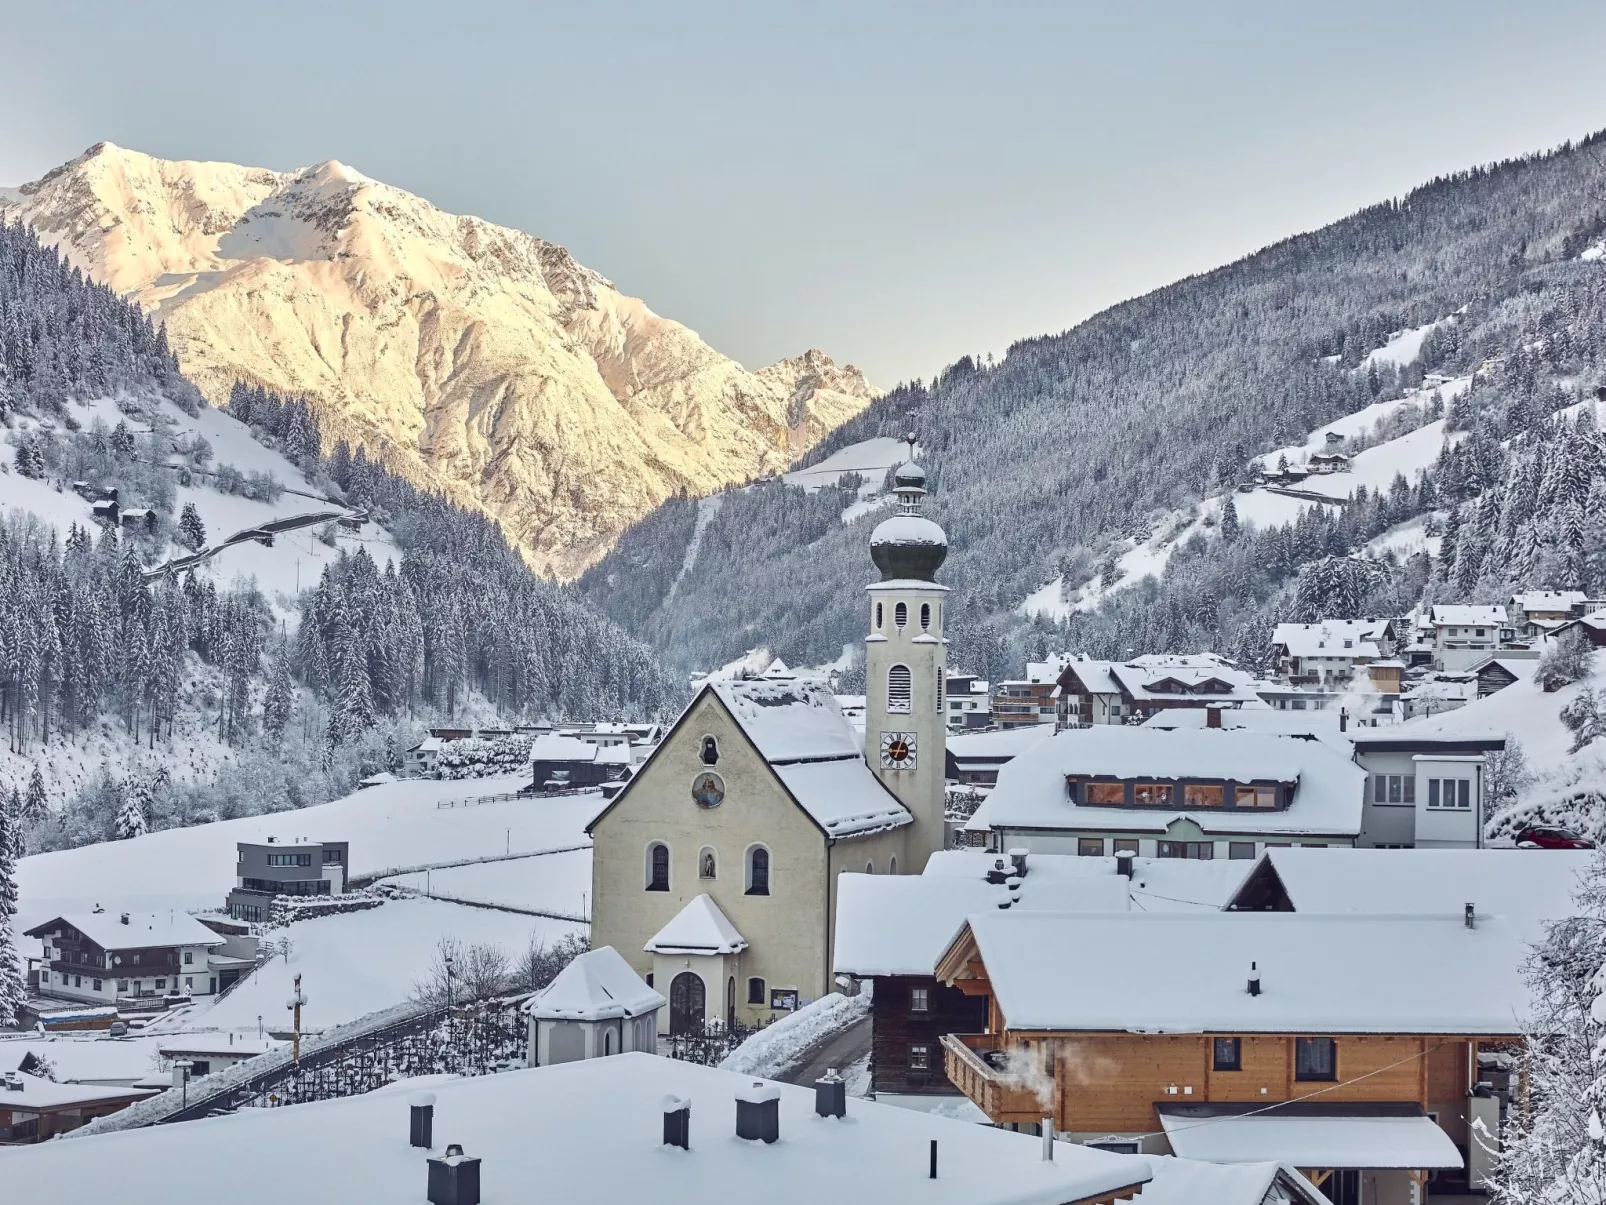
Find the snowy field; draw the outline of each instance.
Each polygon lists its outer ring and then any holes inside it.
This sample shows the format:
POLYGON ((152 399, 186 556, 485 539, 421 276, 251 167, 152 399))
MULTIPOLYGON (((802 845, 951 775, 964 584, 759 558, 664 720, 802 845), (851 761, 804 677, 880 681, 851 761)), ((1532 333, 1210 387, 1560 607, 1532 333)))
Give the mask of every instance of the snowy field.
MULTIPOLYGON (((429 969, 441 938, 454 938, 465 945, 483 942, 497 946, 514 962, 534 937, 548 942, 584 930, 580 925, 494 910, 421 899, 390 901, 375 909, 304 921, 274 932, 275 937, 289 936, 293 946, 288 959, 277 957, 259 967, 252 976, 215 1003, 200 1004, 166 1028, 177 1030, 214 1030, 256 1034, 259 1015, 265 1029, 285 1030, 291 1020, 285 1005, 299 972, 308 1003, 303 1010, 303 1029, 321 1030, 406 1001, 429 969)), ((526 867, 541 860, 513 864, 526 867)))
POLYGON ((879 437, 846 446, 815 465, 784 474, 782 480, 811 492, 836 483, 843 474, 856 473, 865 478, 857 490, 857 501, 844 508, 841 518, 846 524, 895 502, 891 494, 882 492, 888 469, 903 462, 908 456, 908 446, 904 441, 888 437, 879 437))
MULTIPOLYGON (((528 782, 527 774, 447 782, 411 780, 372 787, 317 807, 152 833, 142 837, 31 856, 19 862, 20 931, 60 913, 101 905, 118 910, 218 909, 235 881, 236 841, 263 841, 270 835, 288 843, 298 838, 350 841, 351 873, 359 875, 466 859, 587 844, 583 829, 605 804, 600 794, 534 798, 479 805, 441 808, 436 804, 513 791, 528 782)), ((572 866, 558 866, 566 895, 575 875, 572 866)), ((546 859, 510 864, 529 867, 546 859)))
POLYGON ((571 917, 590 917, 591 851, 577 851, 424 872, 390 878, 384 882, 443 897, 479 902, 487 902, 571 917))

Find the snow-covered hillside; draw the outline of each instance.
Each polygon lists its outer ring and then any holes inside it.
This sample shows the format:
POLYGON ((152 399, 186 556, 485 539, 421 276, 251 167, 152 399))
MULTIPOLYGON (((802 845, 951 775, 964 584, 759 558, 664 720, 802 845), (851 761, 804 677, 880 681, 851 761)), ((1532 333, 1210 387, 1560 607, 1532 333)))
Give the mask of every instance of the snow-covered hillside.
POLYGON ((623 528, 682 487, 696 494, 782 468, 876 396, 860 372, 814 350, 753 372, 713 350, 688 328, 660 316, 552 243, 471 217, 453 215, 334 161, 287 173, 229 164, 166 161, 103 143, 42 178, 0 196, 0 220, 24 222, 95 279, 136 300, 162 324, 185 372, 216 402, 239 380, 317 400, 325 433, 365 444, 396 472, 498 518, 536 566, 569 577, 604 554, 623 528))
MULTIPOLYGON (((1446 405, 1467 392, 1474 378, 1465 376, 1380 401, 1311 431, 1303 441, 1257 456, 1257 463, 1267 471, 1306 468, 1313 453, 1362 445, 1351 457, 1349 472, 1310 475, 1295 485, 1262 484, 1230 495, 1240 523, 1265 528, 1296 521, 1311 506, 1338 507, 1362 486, 1370 493, 1386 492, 1398 475, 1413 484, 1437 459, 1447 440, 1444 421, 1439 418, 1377 442, 1379 433, 1411 406, 1423 411, 1436 399, 1446 405)), ((1052 580, 1023 600, 1018 610, 1024 615, 1063 619, 1074 611, 1091 611, 1112 592, 1162 572, 1173 550, 1195 535, 1210 533, 1219 524, 1228 494, 1219 494, 1204 500, 1191 511, 1174 513, 1161 523, 1147 540, 1130 540, 1116 561, 1116 573, 1108 583, 1097 578, 1078 589, 1067 591, 1061 579, 1052 580)), ((1433 547, 1417 520, 1374 541, 1367 550, 1371 555, 1404 554, 1433 547)), ((1388 347, 1400 347, 1405 336, 1415 336, 1418 347, 1432 324, 1392 339, 1388 347)), ((1460 432, 1448 436, 1453 443, 1464 437, 1460 432)))

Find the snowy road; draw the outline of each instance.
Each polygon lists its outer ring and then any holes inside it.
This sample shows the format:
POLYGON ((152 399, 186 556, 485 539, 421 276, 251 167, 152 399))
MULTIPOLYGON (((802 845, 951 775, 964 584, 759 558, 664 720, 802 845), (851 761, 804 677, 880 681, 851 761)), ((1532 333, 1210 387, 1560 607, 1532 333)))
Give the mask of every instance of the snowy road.
POLYGON ((870 1052, 872 1039, 872 1025, 870 1016, 864 1016, 842 1029, 835 1031, 804 1053, 799 1061, 776 1076, 780 1081, 809 1087, 829 1069, 834 1069, 840 1074, 845 1074, 847 1068, 870 1052))

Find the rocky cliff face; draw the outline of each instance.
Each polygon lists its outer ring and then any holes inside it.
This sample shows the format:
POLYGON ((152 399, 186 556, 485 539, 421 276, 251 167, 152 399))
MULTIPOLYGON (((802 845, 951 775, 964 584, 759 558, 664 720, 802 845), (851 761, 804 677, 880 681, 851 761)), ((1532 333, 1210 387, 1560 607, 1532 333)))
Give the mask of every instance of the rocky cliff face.
POLYGON ((35 182, 0 194, 0 220, 25 222, 94 278, 131 297, 163 324, 182 367, 215 402, 239 379, 314 399, 330 435, 362 444, 399 474, 495 516, 537 569, 570 578, 605 553, 625 527, 681 488, 695 494, 781 468, 877 396, 860 372, 813 350, 752 373, 714 350, 687 327, 662 317, 551 242, 471 217, 455 216, 333 161, 288 174, 222 163, 175 162, 101 144, 35 182))

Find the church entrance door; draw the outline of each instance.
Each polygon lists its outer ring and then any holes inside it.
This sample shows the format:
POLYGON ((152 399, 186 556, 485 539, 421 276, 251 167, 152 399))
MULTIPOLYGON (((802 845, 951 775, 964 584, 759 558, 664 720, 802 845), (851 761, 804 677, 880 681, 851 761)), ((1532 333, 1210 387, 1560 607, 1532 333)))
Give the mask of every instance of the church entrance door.
POLYGON ((702 1031, 706 1014, 705 986, 701 977, 692 971, 682 971, 672 980, 670 992, 670 1033, 674 1035, 702 1031))

